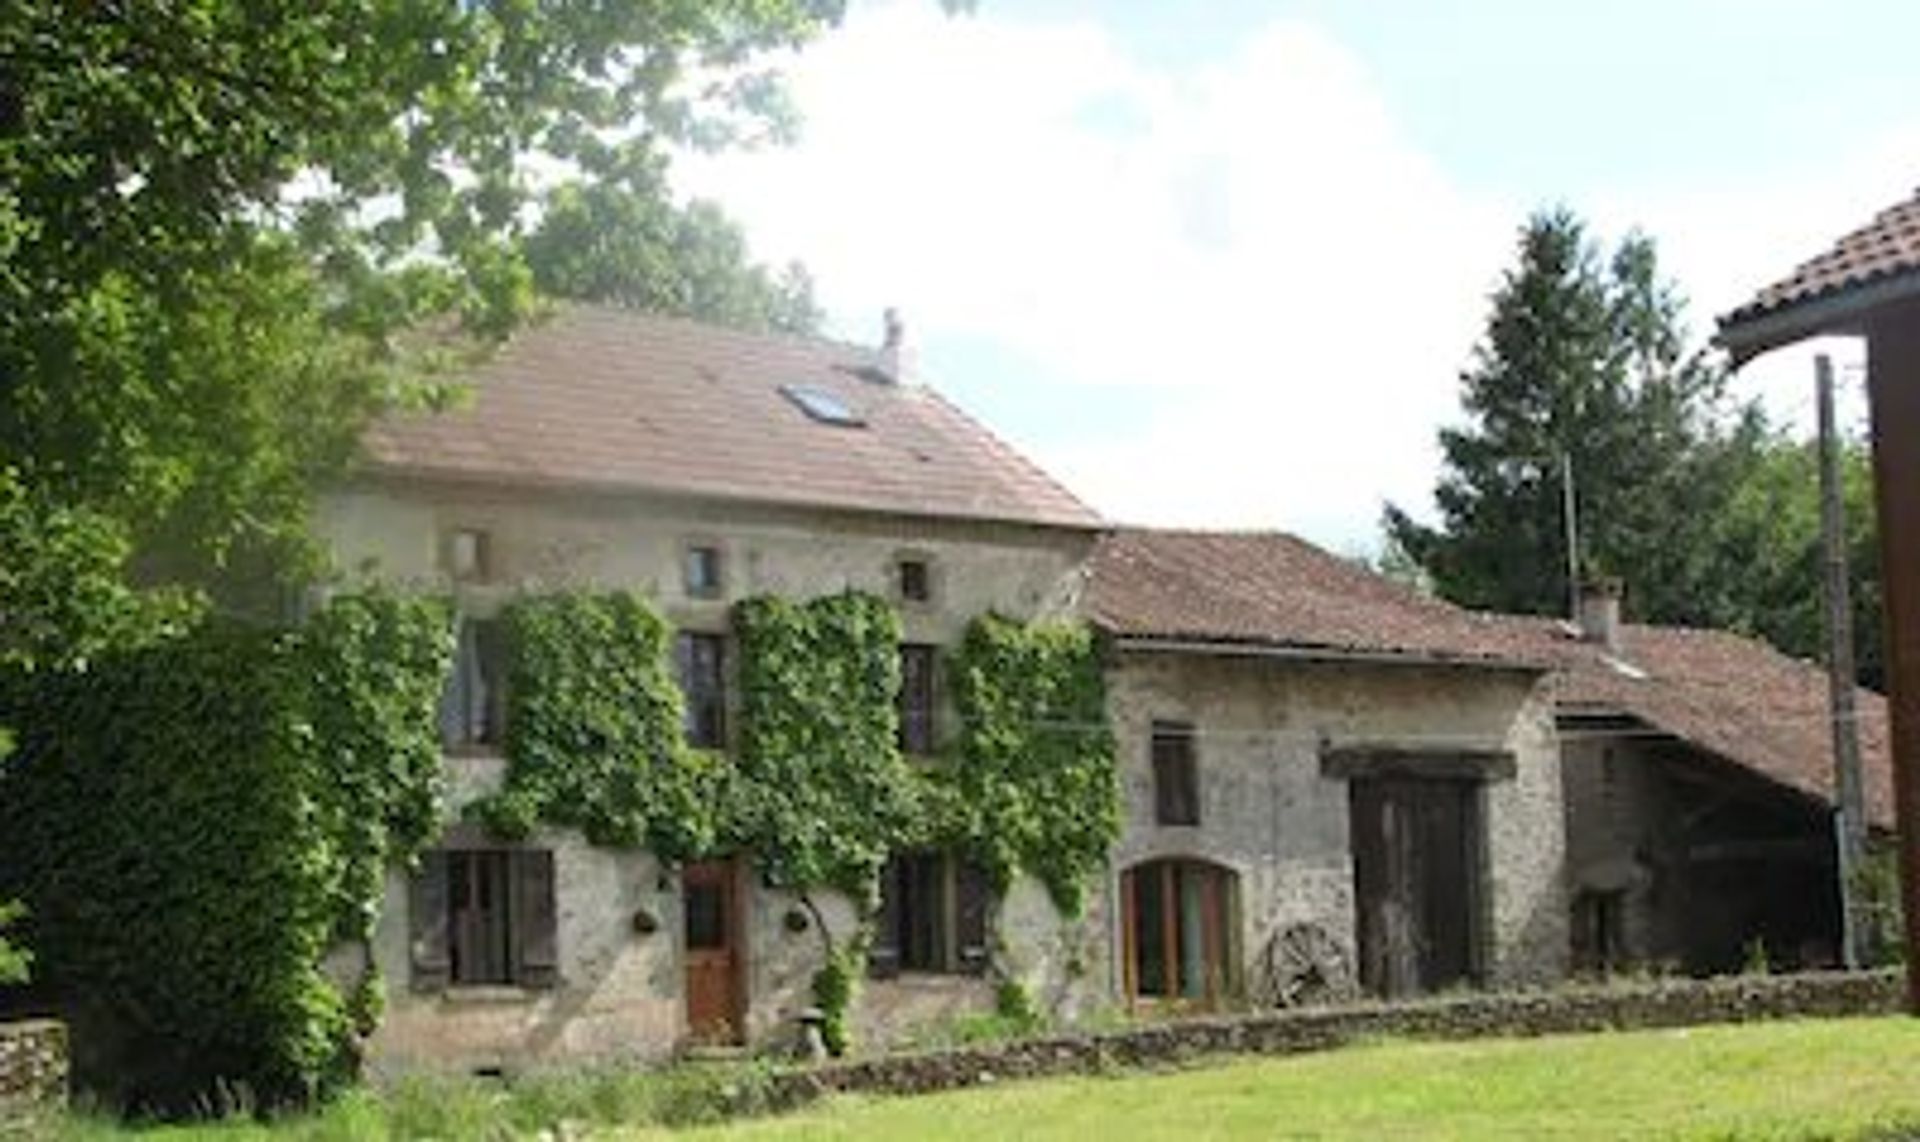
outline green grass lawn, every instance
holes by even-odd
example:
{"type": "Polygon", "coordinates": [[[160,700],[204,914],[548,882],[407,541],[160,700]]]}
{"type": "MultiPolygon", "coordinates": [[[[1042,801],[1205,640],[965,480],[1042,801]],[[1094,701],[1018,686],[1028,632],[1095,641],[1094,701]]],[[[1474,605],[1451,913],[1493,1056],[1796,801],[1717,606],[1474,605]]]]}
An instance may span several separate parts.
{"type": "MultiPolygon", "coordinates": [[[[469,1086],[413,1086],[383,1099],[359,1093],[322,1115],[264,1126],[239,1123],[140,1132],[142,1139],[321,1140],[441,1138],[451,1140],[527,1137],[560,1118],[596,1120],[589,1137],[614,1142],[650,1139],[1090,1139],[1101,1142],[1137,1139],[1405,1138],[1902,1138],[1901,1125],[1920,1131],[1920,1020],[1882,1018],[1456,1043],[1384,1042],[1294,1058],[1223,1060],[1188,1071],[1017,1083],[919,1098],[833,1100],[793,1115],[680,1132],[630,1122],[662,1103],[659,1081],[582,1077],[530,1084],[510,1094],[469,1086]]],[[[70,1139],[119,1139],[131,1132],[96,1121],[75,1120],[63,1133],[70,1139]]]]}
{"type": "Polygon", "coordinates": [[[836,1101],[790,1117],[698,1132],[697,1137],[735,1139],[945,1139],[1586,1138],[1840,1138],[1889,1134],[1902,1123],[1920,1129],[1920,1020],[1881,1019],[1809,1022],[1463,1043],[1381,1043],[1303,1057],[1246,1061],[1180,1073],[1060,1080],[910,1099],[836,1101]]]}

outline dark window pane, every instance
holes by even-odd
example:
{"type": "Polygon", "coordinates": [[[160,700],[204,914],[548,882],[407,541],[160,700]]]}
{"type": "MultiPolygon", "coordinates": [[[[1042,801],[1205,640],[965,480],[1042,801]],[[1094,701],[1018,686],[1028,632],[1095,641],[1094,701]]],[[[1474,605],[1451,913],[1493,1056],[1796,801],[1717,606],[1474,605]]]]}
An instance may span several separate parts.
{"type": "Polygon", "coordinates": [[[1152,732],[1151,755],[1154,782],[1156,821],[1162,825],[1199,825],[1199,804],[1193,728],[1190,724],[1155,721],[1152,732]]]}
{"type": "Polygon", "coordinates": [[[685,891],[685,927],[686,947],[690,950],[717,950],[726,948],[725,896],[722,885],[696,882],[688,884],[685,891]]]}
{"type": "Polygon", "coordinates": [[[680,686],[685,697],[685,715],[684,730],[689,744],[699,747],[718,749],[725,746],[724,640],[722,636],[713,634],[682,633],[675,644],[680,686]]]}
{"type": "Polygon", "coordinates": [[[900,597],[907,601],[924,602],[929,600],[931,596],[930,568],[925,560],[913,559],[903,559],[898,564],[899,588],[900,597]]]}
{"type": "Polygon", "coordinates": [[[508,855],[504,850],[448,852],[449,952],[451,982],[468,985],[505,984],[513,982],[511,947],[512,920],[507,883],[508,855]]]}
{"type": "Polygon", "coordinates": [[[1147,996],[1164,996],[1169,995],[1167,951],[1164,932],[1166,917],[1163,866],[1154,864],[1141,867],[1134,874],[1135,951],[1136,955],[1135,973],[1137,994],[1147,996]]]}
{"type": "Polygon", "coordinates": [[[935,747],[935,648],[927,645],[909,644],[901,646],[900,746],[907,753],[924,755],[932,753],[935,747]]]}
{"type": "Polygon", "coordinates": [[[686,594],[697,597],[715,597],[722,593],[722,561],[720,548],[708,545],[696,545],[686,548],[683,566],[683,586],[686,594]]]}
{"type": "Polygon", "coordinates": [[[443,744],[450,747],[497,744],[504,739],[505,709],[506,644],[499,623],[492,620],[466,620],[460,623],[454,665],[442,698],[440,715],[443,744]]]}

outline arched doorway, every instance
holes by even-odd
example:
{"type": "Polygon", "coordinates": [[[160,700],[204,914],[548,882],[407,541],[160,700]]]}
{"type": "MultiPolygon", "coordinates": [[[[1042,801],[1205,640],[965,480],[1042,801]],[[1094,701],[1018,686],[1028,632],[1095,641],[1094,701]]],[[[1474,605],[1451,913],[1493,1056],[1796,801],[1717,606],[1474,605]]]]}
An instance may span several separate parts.
{"type": "Polygon", "coordinates": [[[1237,901],[1237,876],[1231,869],[1192,858],[1166,858],[1144,862],[1124,872],[1121,879],[1126,990],[1129,999],[1210,1004],[1237,993],[1239,987],[1237,901]]]}

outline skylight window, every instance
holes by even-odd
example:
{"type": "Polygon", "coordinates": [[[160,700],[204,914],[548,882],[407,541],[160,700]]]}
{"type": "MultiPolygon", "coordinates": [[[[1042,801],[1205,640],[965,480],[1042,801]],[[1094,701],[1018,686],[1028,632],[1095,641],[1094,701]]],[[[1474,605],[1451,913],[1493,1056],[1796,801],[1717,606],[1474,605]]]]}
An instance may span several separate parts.
{"type": "Polygon", "coordinates": [[[866,422],[845,400],[830,391],[809,385],[782,385],[779,391],[810,418],[821,423],[845,427],[862,427],[866,422]]]}

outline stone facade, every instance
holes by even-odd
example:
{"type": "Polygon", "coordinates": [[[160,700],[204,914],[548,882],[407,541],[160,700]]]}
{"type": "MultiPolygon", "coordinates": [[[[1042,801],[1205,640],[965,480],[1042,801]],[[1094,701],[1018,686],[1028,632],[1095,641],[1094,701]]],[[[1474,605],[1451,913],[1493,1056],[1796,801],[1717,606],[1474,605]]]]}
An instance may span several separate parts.
{"type": "Polygon", "coordinates": [[[1641,968],[1707,974],[1737,970],[1762,948],[1775,968],[1829,967],[1837,963],[1839,932],[1830,820],[1821,804],[1677,740],[1635,729],[1601,729],[1577,723],[1567,726],[1561,745],[1575,971],[1641,968]]]}
{"type": "MultiPolygon", "coordinates": [[[[1357,961],[1354,863],[1350,835],[1349,780],[1328,772],[1327,752],[1351,742],[1418,752],[1470,748],[1511,753],[1514,772],[1483,784],[1480,919],[1485,982],[1502,986],[1543,982],[1562,976],[1566,967],[1566,900],[1562,878],[1561,790],[1551,710],[1536,673],[1507,669],[1323,662],[1246,655],[1121,651],[1109,678],[1110,704],[1122,760],[1128,823],[1115,857],[1116,872],[1159,858],[1192,858],[1231,870],[1238,889],[1234,972],[1257,1001],[1278,936],[1304,926],[1330,939],[1350,976],[1357,961]],[[1150,741],[1156,719],[1192,725],[1200,794],[1198,825],[1157,825],[1150,741]]],[[[1114,923],[1114,947],[1125,946],[1125,933],[1114,923]]]]}
{"type": "MultiPolygon", "coordinates": [[[[1071,611],[1092,534],[1067,530],[739,505],[645,496],[556,495],[408,482],[404,487],[365,485],[325,498],[318,515],[341,568],[391,584],[450,593],[464,614],[485,619],[517,592],[601,587],[639,590],[681,629],[726,632],[731,603],[760,593],[802,598],[853,588],[897,600],[907,641],[951,645],[975,616],[992,610],[1023,618],[1071,611]],[[712,597],[691,597],[682,587],[683,555],[692,544],[720,549],[722,589],[712,597]],[[446,566],[449,537],[458,530],[485,533],[485,576],[456,581],[446,566]],[[929,600],[900,600],[896,566],[903,557],[925,561],[932,575],[929,600]]],[[[373,948],[387,987],[387,1013],[368,1050],[375,1069],[516,1069],[581,1060],[656,1060],[684,1046],[688,1036],[682,887],[678,875],[645,853],[597,849],[572,832],[543,831],[525,844],[553,852],[557,913],[558,984],[550,990],[465,986],[420,993],[410,987],[409,887],[404,873],[392,873],[373,948]]],[[[823,957],[819,933],[790,921],[799,903],[789,894],[765,888],[744,868],[739,874],[744,1037],[752,1044],[776,1043],[793,1032],[795,1014],[811,1005],[810,982],[823,957]]],[[[1037,886],[1023,881],[1000,906],[998,965],[1056,1009],[1069,1013],[1091,1006],[1105,988],[1095,914],[1079,925],[1062,922],[1037,886]]],[[[995,982],[985,977],[911,975],[862,983],[852,1018],[864,1042],[892,1042],[925,1022],[993,1009],[995,982]]],[[[499,786],[505,763],[498,755],[449,757],[455,820],[460,806],[499,786]]],[[[836,939],[852,931],[853,908],[832,893],[814,900],[836,939]]],[[[461,824],[445,838],[451,846],[485,841],[461,824]]],[[[354,953],[342,952],[335,967],[352,968],[354,953]]]]}

